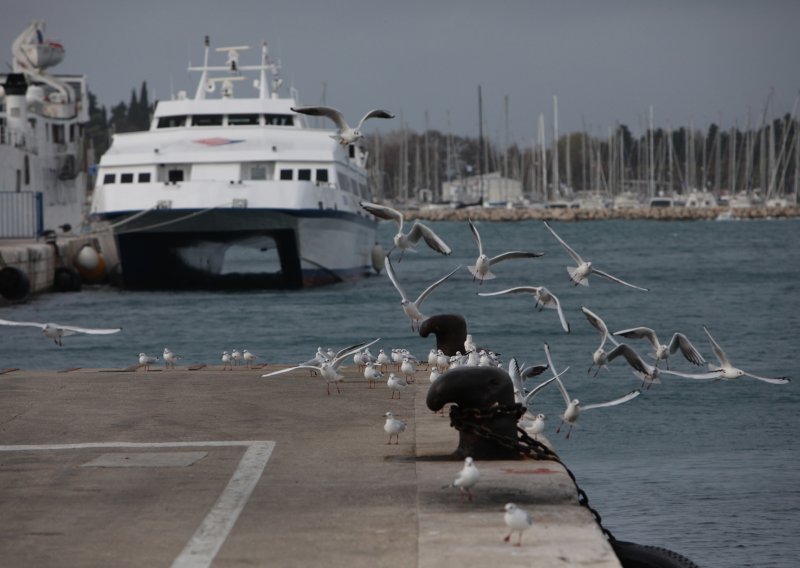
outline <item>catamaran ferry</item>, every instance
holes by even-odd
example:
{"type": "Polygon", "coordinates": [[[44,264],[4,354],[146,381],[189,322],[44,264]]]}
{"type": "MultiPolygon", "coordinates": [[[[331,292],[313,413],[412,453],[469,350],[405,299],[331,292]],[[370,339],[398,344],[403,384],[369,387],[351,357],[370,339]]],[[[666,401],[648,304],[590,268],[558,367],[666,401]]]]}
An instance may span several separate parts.
{"type": "Polygon", "coordinates": [[[188,68],[201,76],[193,98],[181,91],[170,100],[157,103],[149,131],[116,134],[108,151],[100,160],[91,208],[92,217],[114,233],[123,286],[140,289],[218,288],[298,288],[360,278],[372,270],[372,254],[376,241],[377,221],[359,207],[359,200],[371,198],[366,165],[368,154],[362,144],[338,145],[331,130],[307,126],[306,117],[290,110],[297,105],[294,96],[280,97],[279,66],[270,59],[267,44],[262,44],[259,65],[240,65],[239,58],[248,46],[219,47],[214,51],[227,59],[224,65],[209,66],[209,41],[206,36],[203,66],[188,68]],[[253,97],[234,97],[234,90],[255,89],[253,97]]]}

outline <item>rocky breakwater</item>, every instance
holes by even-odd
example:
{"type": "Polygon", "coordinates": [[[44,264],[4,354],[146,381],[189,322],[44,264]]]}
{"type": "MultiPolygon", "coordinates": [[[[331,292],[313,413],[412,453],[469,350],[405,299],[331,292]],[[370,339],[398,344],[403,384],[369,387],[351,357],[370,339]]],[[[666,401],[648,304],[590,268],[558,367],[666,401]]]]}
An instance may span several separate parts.
{"type": "Polygon", "coordinates": [[[800,205],[793,206],[736,208],[720,207],[692,208],[682,207],[651,207],[616,209],[552,209],[472,207],[457,209],[441,208],[419,209],[403,210],[406,219],[464,221],[468,219],[488,221],[558,220],[563,221],[582,221],[620,219],[637,220],[704,220],[727,219],[763,219],[800,217],[800,205]]]}

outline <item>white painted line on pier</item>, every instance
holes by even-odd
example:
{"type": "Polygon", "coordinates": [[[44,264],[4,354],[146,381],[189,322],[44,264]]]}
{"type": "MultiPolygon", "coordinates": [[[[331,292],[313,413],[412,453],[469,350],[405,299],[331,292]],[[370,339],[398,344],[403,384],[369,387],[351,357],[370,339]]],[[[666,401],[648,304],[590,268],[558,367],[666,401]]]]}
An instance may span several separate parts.
{"type": "Polygon", "coordinates": [[[188,447],[228,447],[233,446],[248,447],[227,485],[188,543],[172,564],[172,568],[206,568],[210,566],[234,525],[261,476],[276,444],[272,441],[208,441],[203,442],[147,443],[123,442],[31,445],[1,445],[0,451],[44,451],[112,448],[165,448],[188,447]]]}

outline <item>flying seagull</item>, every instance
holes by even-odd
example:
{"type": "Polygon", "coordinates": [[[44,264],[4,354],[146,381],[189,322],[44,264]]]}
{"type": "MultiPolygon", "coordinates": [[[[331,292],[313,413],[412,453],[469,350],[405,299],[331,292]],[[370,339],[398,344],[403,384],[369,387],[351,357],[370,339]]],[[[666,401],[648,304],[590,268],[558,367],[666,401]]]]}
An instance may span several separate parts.
{"type": "Polygon", "coordinates": [[[419,240],[423,239],[432,250],[444,255],[451,255],[451,249],[432,229],[420,222],[415,222],[409,232],[403,233],[404,217],[401,212],[393,208],[361,200],[360,206],[377,218],[393,221],[397,224],[397,233],[393,238],[394,245],[389,254],[395,249],[401,249],[400,259],[406,251],[416,252],[415,247],[419,240]]]}
{"type": "Polygon", "coordinates": [[[369,118],[378,118],[391,119],[395,116],[386,110],[377,109],[369,110],[360,120],[355,128],[351,128],[347,123],[340,111],[334,108],[326,106],[301,106],[299,107],[291,107],[291,110],[298,113],[314,116],[325,116],[332,120],[338,128],[337,134],[331,137],[338,140],[340,144],[345,145],[351,144],[364,137],[361,131],[362,124],[369,118]]]}
{"type": "Polygon", "coordinates": [[[513,259],[542,257],[545,253],[522,251],[511,251],[499,254],[490,258],[484,252],[480,235],[477,229],[470,219],[468,220],[471,231],[478,247],[478,256],[474,265],[467,267],[473,276],[473,280],[478,279],[482,285],[484,280],[494,279],[496,277],[491,271],[492,266],[502,261],[513,259]]]}
{"type": "Polygon", "coordinates": [[[636,289],[644,291],[648,291],[648,289],[631,284],[609,274],[594,267],[592,263],[584,260],[564,241],[559,237],[545,220],[544,225],[553,235],[565,249],[578,266],[574,267],[567,267],[570,278],[576,286],[579,285],[588,286],[588,278],[591,273],[617,283],[636,289]]]}
{"type": "Polygon", "coordinates": [[[580,308],[591,325],[599,331],[601,335],[601,341],[599,346],[592,355],[593,363],[587,371],[587,375],[596,364],[597,368],[594,374],[595,377],[602,367],[606,367],[607,353],[604,349],[605,342],[609,340],[616,346],[619,344],[614,337],[609,335],[608,329],[604,321],[596,314],[584,306],[580,308]]]}
{"type": "Polygon", "coordinates": [[[675,332],[668,344],[661,344],[654,330],[647,327],[637,327],[616,332],[612,335],[635,339],[647,339],[653,347],[657,367],[659,360],[664,360],[669,370],[669,355],[679,350],[688,361],[698,366],[704,364],[705,360],[684,334],[675,332]]]}
{"type": "Polygon", "coordinates": [[[535,297],[537,306],[540,312],[545,308],[557,310],[561,325],[565,332],[570,333],[570,327],[565,317],[558,298],[545,287],[525,286],[519,286],[500,291],[488,293],[478,293],[479,296],[489,296],[502,295],[512,293],[530,293],[535,297]]]}
{"type": "Polygon", "coordinates": [[[732,366],[732,365],[726,354],[712,336],[705,326],[703,328],[709,339],[712,345],[712,349],[719,362],[719,367],[709,364],[709,368],[712,372],[709,374],[717,376],[707,377],[696,377],[699,378],[734,379],[743,376],[747,376],[762,381],[774,384],[785,384],[790,382],[790,379],[786,377],[763,377],[754,375],[732,366]]]}
{"type": "Polygon", "coordinates": [[[387,255],[386,260],[386,272],[395,288],[401,296],[401,305],[403,310],[411,321],[412,332],[416,323],[418,329],[420,323],[428,318],[420,312],[420,308],[423,301],[439,286],[461,268],[461,265],[429,286],[413,301],[408,298],[398,282],[389,258],[387,255]]]}
{"type": "Polygon", "coordinates": [[[86,328],[55,323],[23,322],[0,319],[0,325],[35,327],[40,329],[45,337],[51,338],[58,346],[62,346],[62,337],[79,333],[95,335],[105,335],[120,332],[121,328],[100,329],[94,328],[86,328]]]}

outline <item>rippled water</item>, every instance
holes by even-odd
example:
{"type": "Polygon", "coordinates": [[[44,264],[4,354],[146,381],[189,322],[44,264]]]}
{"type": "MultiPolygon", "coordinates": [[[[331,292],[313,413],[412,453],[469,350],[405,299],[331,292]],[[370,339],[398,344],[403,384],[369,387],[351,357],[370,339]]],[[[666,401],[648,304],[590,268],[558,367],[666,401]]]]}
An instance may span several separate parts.
{"type": "MultiPolygon", "coordinates": [[[[675,330],[685,332],[710,362],[715,360],[701,327],[706,324],[737,367],[762,375],[795,375],[791,385],[773,385],[745,378],[728,382],[698,382],[673,377],[624,406],[586,411],[569,441],[554,435],[563,402],[555,389],[546,389],[537,399],[537,410],[549,415],[548,434],[612,532],[622,540],[664,546],[684,554],[705,567],[794,567],[800,555],[796,535],[800,530],[800,417],[796,359],[800,326],[800,220],[696,222],[608,221],[552,225],[579,253],[605,271],[652,290],[648,294],[594,278],[589,288],[571,286],[565,270],[569,258],[540,222],[478,223],[488,255],[512,249],[544,251],[545,257],[496,265],[497,279],[478,286],[463,269],[424,302],[425,313],[462,313],[478,343],[530,363],[544,363],[543,342],[549,342],[557,368],[571,366],[565,380],[569,393],[587,404],[614,398],[640,385],[626,365],[616,362],[593,379],[585,373],[600,337],[578,310],[584,304],[604,318],[612,331],[642,325],[654,328],[665,342],[675,330]],[[545,285],[560,298],[572,327],[570,335],[561,331],[554,311],[537,312],[529,296],[477,297],[476,291],[494,291],[517,285],[545,285]]],[[[378,348],[406,346],[423,358],[434,342],[413,335],[389,280],[383,275],[355,283],[294,292],[130,292],[101,287],[77,293],[43,295],[24,305],[0,308],[0,318],[60,322],[90,327],[121,326],[124,332],[110,337],[67,337],[60,349],[32,329],[0,328],[0,368],[128,367],[142,350],[157,355],[166,345],[190,362],[218,364],[222,349],[248,348],[269,362],[294,363],[312,357],[318,345],[336,348],[380,336],[378,348]]],[[[424,248],[394,266],[408,296],[416,297],[428,284],[461,264],[471,264],[478,252],[466,223],[442,222],[432,224],[455,251],[446,259],[424,248]]],[[[380,230],[382,244],[388,249],[394,226],[384,222],[380,230]]],[[[694,367],[674,356],[671,365],[690,372],[694,367]]]]}

